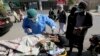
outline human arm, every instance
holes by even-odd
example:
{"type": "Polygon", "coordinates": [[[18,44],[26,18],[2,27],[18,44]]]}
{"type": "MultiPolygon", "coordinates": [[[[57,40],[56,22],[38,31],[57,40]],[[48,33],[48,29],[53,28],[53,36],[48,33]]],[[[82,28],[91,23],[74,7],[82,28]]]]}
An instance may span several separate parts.
{"type": "Polygon", "coordinates": [[[53,33],[56,28],[57,27],[56,24],[51,18],[47,17],[44,19],[46,20],[46,24],[50,26],[52,30],[53,33]]]}
{"type": "Polygon", "coordinates": [[[83,27],[85,28],[89,28],[93,26],[93,22],[92,15],[89,13],[87,13],[87,19],[86,17],[87,21],[86,19],[87,23],[86,21],[86,26],[83,27]]]}
{"type": "Polygon", "coordinates": [[[28,24],[29,24],[29,20],[25,18],[23,21],[23,22],[22,26],[26,34],[27,33],[29,35],[33,34],[32,33],[32,32],[28,24]]]}

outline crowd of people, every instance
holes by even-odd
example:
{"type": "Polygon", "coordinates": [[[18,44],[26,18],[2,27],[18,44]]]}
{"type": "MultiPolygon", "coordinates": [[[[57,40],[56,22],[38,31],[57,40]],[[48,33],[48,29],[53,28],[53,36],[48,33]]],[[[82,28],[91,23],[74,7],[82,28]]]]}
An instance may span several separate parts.
{"type": "Polygon", "coordinates": [[[39,34],[37,33],[41,34],[44,33],[45,27],[46,23],[47,24],[53,29],[53,33],[56,28],[57,30],[57,27],[55,21],[55,20],[59,20],[59,24],[60,28],[59,29],[59,34],[61,29],[63,32],[64,33],[66,34],[66,38],[69,40],[69,44],[70,50],[68,51],[68,55],[70,55],[72,51],[72,47],[73,49],[74,45],[77,45],[78,50],[78,54],[76,55],[80,56],[82,55],[83,45],[84,39],[87,32],[90,27],[92,27],[93,23],[92,25],[92,15],[88,12],[86,11],[87,7],[87,4],[84,2],[80,2],[78,6],[77,7],[73,7],[70,12],[70,15],[68,16],[67,27],[66,31],[63,30],[63,28],[66,23],[66,17],[67,19],[66,14],[66,12],[62,9],[64,8],[60,6],[58,10],[58,14],[56,18],[54,11],[53,13],[53,9],[52,8],[49,12],[49,16],[39,15],[38,15],[36,11],[32,9],[29,9],[27,12],[28,17],[24,19],[23,27],[25,30],[25,32],[29,32],[29,28],[31,29],[31,33],[35,34],[39,34]]]}
{"type": "MultiPolygon", "coordinates": [[[[23,17],[24,16],[20,13],[16,13],[19,14],[20,18],[20,22],[22,20],[23,18],[23,23],[22,26],[26,34],[27,33],[29,35],[33,35],[42,34],[46,33],[46,25],[50,26],[52,30],[52,34],[54,34],[55,30],[58,29],[56,22],[58,19],[59,23],[59,30],[58,34],[60,34],[62,29],[62,33],[64,34],[67,36],[62,38],[65,38],[69,40],[69,44],[70,50],[69,50],[67,55],[68,55],[70,56],[72,52],[72,47],[73,49],[74,45],[77,45],[78,51],[78,52],[77,56],[81,56],[82,55],[83,45],[84,39],[87,32],[90,27],[92,27],[93,23],[92,22],[92,15],[88,12],[86,11],[87,7],[87,4],[84,2],[80,2],[78,6],[74,6],[70,11],[70,15],[68,15],[68,20],[66,23],[67,18],[66,13],[63,8],[64,7],[60,6],[58,7],[57,16],[55,15],[54,11],[55,10],[51,8],[49,12],[49,13],[48,17],[47,15],[38,14],[37,10],[36,10],[32,8],[28,9],[27,12],[27,16],[24,17],[24,20],[23,17]],[[67,27],[65,32],[64,30],[64,25],[67,24],[67,27]]],[[[56,40],[59,40],[57,39],[61,40],[61,38],[56,39],[54,40],[60,43],[61,46],[61,44],[64,39],[60,42],[56,40]]],[[[19,10],[18,10],[19,12],[21,11],[19,10]]]]}

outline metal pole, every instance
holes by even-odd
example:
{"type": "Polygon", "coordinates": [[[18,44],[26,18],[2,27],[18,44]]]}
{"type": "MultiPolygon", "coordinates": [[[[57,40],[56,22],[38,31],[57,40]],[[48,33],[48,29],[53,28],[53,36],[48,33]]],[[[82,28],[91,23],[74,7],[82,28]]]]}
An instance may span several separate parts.
{"type": "Polygon", "coordinates": [[[43,1],[39,0],[39,6],[40,10],[43,10],[42,6],[42,2],[43,1]]]}

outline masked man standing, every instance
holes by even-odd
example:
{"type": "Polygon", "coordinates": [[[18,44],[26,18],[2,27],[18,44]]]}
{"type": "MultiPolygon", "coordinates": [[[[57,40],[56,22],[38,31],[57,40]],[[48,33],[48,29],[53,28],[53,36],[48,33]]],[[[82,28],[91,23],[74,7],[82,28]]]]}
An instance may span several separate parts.
{"type": "Polygon", "coordinates": [[[30,34],[41,34],[45,32],[46,24],[50,26],[53,32],[56,28],[56,23],[51,19],[47,16],[46,15],[38,14],[36,10],[34,9],[30,9],[28,10],[27,11],[27,16],[28,17],[24,18],[23,23],[23,25],[22,25],[25,31],[25,33],[30,34]]]}
{"type": "MultiPolygon", "coordinates": [[[[69,33],[70,30],[70,34],[72,31],[71,37],[68,37],[71,38],[72,42],[71,45],[76,44],[78,45],[78,54],[76,55],[81,56],[83,48],[83,44],[85,36],[89,28],[92,27],[92,15],[88,12],[86,10],[87,6],[85,2],[80,2],[78,6],[77,11],[74,15],[72,19],[71,18],[68,24],[69,25],[67,26],[72,28],[67,28],[66,35],[67,37],[69,33]]],[[[72,46],[70,46],[70,47],[69,56],[71,51],[72,53],[72,46]]],[[[69,19],[68,18],[68,20],[69,20],[69,19]]]]}

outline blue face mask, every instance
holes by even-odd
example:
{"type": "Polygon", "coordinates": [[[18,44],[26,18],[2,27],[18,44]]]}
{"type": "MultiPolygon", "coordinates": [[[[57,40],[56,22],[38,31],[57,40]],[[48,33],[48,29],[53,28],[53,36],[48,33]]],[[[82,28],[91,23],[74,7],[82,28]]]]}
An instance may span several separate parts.
{"type": "Polygon", "coordinates": [[[83,12],[85,10],[83,9],[77,8],[78,13],[79,12],[83,12]]]}

